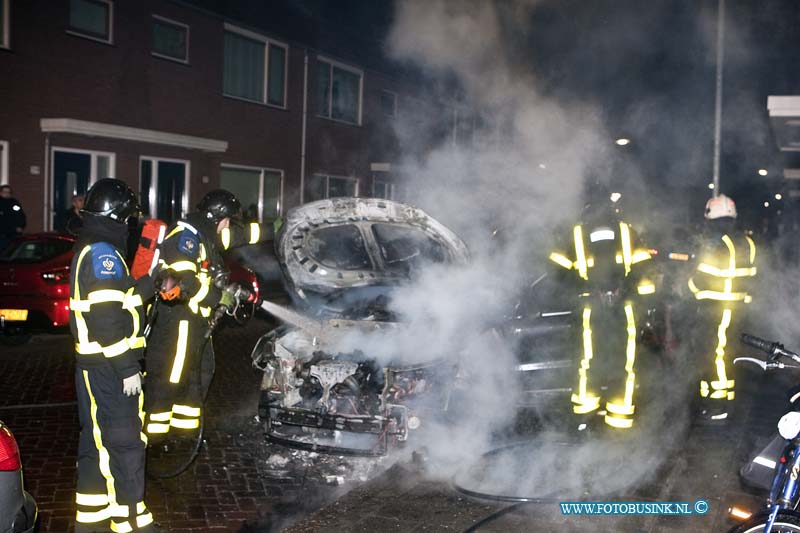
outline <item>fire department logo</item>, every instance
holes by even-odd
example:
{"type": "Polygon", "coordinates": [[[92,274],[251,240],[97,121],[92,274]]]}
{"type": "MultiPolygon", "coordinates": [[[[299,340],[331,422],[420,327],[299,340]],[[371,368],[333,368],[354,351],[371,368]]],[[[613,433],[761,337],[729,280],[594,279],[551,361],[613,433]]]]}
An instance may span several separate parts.
{"type": "Polygon", "coordinates": [[[102,262],[104,268],[108,271],[110,271],[114,268],[115,264],[114,261],[111,260],[107,258],[102,262]]]}
{"type": "Polygon", "coordinates": [[[195,247],[195,243],[191,240],[187,240],[185,244],[186,248],[190,251],[194,250],[195,247]]]}

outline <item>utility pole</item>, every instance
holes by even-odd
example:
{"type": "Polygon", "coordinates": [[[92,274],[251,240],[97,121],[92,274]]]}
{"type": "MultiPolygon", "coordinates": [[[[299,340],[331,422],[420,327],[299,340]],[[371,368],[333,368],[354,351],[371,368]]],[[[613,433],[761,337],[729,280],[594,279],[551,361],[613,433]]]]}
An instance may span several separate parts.
{"type": "Polygon", "coordinates": [[[716,82],[714,148],[713,171],[713,197],[718,197],[720,189],[720,156],[721,134],[722,104],[722,93],[724,50],[725,7],[725,0],[718,0],[717,46],[716,69],[716,82]]]}

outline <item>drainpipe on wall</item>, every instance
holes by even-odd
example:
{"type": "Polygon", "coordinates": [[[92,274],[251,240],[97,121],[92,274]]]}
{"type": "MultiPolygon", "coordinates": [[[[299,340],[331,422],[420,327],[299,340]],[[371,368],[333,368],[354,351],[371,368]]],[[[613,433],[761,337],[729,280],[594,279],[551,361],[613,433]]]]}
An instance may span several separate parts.
{"type": "Polygon", "coordinates": [[[302,124],[301,147],[300,178],[300,204],[304,204],[304,189],[305,177],[306,155],[307,118],[308,92],[308,50],[305,48],[304,55],[304,68],[303,91],[303,107],[302,124]]]}
{"type": "Polygon", "coordinates": [[[50,146],[49,133],[45,133],[44,169],[43,170],[44,198],[43,221],[43,230],[47,231],[50,227],[50,187],[49,183],[50,179],[50,146]]]}

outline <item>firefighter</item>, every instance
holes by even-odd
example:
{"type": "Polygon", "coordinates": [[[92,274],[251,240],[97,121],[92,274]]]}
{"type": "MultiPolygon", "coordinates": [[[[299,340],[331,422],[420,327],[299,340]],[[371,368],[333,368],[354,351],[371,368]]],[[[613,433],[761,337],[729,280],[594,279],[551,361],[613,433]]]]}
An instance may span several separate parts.
{"type": "Polygon", "coordinates": [[[156,317],[150,335],[147,353],[148,395],[146,432],[152,437],[160,437],[175,432],[185,435],[199,428],[203,393],[212,378],[211,366],[203,363],[205,350],[212,350],[210,341],[206,342],[205,338],[213,308],[222,305],[230,307],[235,303],[232,292],[224,289],[227,283],[221,252],[237,246],[257,243],[268,236],[258,223],[238,224],[242,205],[232,193],[221,189],[208,192],[197,206],[198,210],[171,227],[159,249],[162,277],[165,281],[161,288],[156,317]]]}
{"type": "Polygon", "coordinates": [[[583,223],[574,226],[569,245],[570,251],[563,250],[551,252],[550,259],[565,270],[576,289],[580,311],[582,357],[578,371],[577,384],[571,396],[574,414],[587,415],[604,410],[604,422],[611,427],[625,429],[632,428],[635,410],[634,393],[636,385],[637,325],[634,300],[655,292],[655,286],[644,274],[644,264],[652,258],[647,250],[635,247],[635,237],[629,224],[619,219],[619,208],[612,204],[601,203],[599,208],[590,204],[585,211],[583,223]],[[603,384],[608,384],[608,397],[602,398],[599,393],[603,384]]]}
{"type": "Polygon", "coordinates": [[[84,227],[76,243],[70,271],[70,328],[75,341],[76,363],[76,388],[81,429],[77,469],[76,513],[76,531],[112,531],[125,533],[132,531],[159,531],[153,525],[153,517],[144,502],[146,437],[142,430],[144,419],[142,385],[139,360],[146,342],[142,335],[144,302],[155,294],[152,277],[147,274],[134,283],[124,260],[129,218],[137,216],[138,206],[134,192],[121,180],[101,179],[89,190],[83,210],[84,227]]]}
{"type": "Polygon", "coordinates": [[[734,385],[726,355],[729,330],[738,331],[739,327],[731,326],[740,320],[744,305],[750,303],[751,297],[747,290],[757,271],[755,265],[756,249],[753,239],[736,228],[737,209],[733,200],[721,194],[707,201],[705,209],[706,224],[694,271],[688,282],[688,286],[695,299],[696,309],[693,344],[693,353],[700,358],[700,414],[706,420],[725,420],[728,416],[728,404],[735,398],[734,385]]]}

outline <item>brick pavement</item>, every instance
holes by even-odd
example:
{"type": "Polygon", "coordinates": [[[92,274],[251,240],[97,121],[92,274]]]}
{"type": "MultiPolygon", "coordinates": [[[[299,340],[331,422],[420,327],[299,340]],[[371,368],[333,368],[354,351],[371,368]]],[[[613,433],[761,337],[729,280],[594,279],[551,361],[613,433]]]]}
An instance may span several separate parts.
{"type": "MultiPolygon", "coordinates": [[[[273,325],[263,319],[255,319],[244,328],[227,327],[217,334],[217,372],[207,402],[206,442],[196,462],[189,471],[172,480],[148,481],[147,500],[157,520],[172,532],[229,531],[258,532],[274,531],[306,512],[320,507],[346,488],[326,485],[324,475],[327,469],[338,472],[349,468],[326,459],[303,456],[265,444],[260,423],[255,420],[260,375],[250,367],[250,350],[257,338],[273,325]]],[[[73,530],[75,464],[79,431],[74,396],[73,376],[74,366],[69,335],[40,335],[25,347],[3,348],[0,357],[0,418],[9,425],[19,442],[23,463],[26,488],[38,501],[42,532],[67,533],[73,530]]]]}

